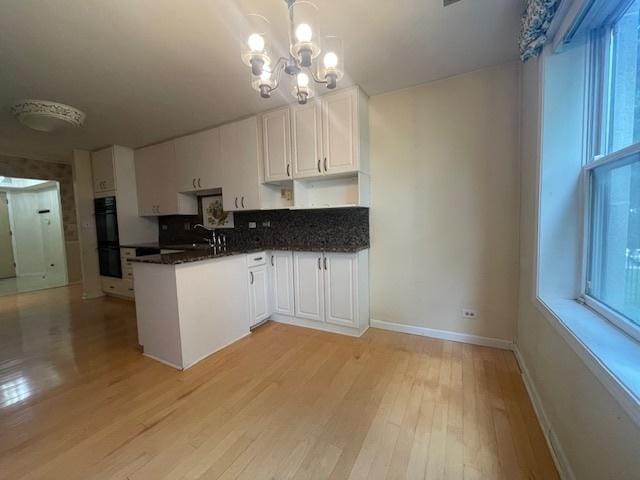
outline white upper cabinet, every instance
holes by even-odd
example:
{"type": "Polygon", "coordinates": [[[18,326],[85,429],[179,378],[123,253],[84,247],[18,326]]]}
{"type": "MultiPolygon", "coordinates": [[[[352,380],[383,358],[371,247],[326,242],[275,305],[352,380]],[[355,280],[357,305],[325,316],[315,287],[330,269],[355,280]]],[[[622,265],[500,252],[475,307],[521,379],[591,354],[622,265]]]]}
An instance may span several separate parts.
{"type": "Polygon", "coordinates": [[[189,196],[178,193],[176,182],[176,166],[174,142],[170,141],[135,150],[135,166],[138,197],[138,203],[139,215],[144,216],[175,215],[181,214],[186,215],[197,214],[197,201],[195,196],[189,196]]]}
{"type": "Polygon", "coordinates": [[[99,193],[116,190],[116,186],[114,164],[114,152],[112,147],[109,147],[102,150],[91,153],[91,160],[93,177],[94,191],[95,193],[99,193]]]}
{"type": "Polygon", "coordinates": [[[299,179],[329,175],[338,175],[368,171],[368,118],[366,98],[357,86],[328,94],[305,105],[296,105],[291,107],[293,178],[299,179]]]}
{"type": "Polygon", "coordinates": [[[358,146],[358,90],[349,89],[334,94],[328,95],[323,99],[323,137],[324,153],[322,169],[324,173],[333,174],[357,171],[359,167],[358,146]]]}
{"type": "Polygon", "coordinates": [[[319,100],[313,100],[304,105],[296,105],[291,107],[292,138],[293,162],[293,177],[300,178],[317,176],[322,174],[322,102],[319,100]]]}
{"type": "Polygon", "coordinates": [[[294,287],[295,309],[295,316],[299,318],[320,322],[324,322],[324,305],[322,253],[304,252],[294,252],[294,287]]]}
{"type": "Polygon", "coordinates": [[[261,118],[262,122],[263,154],[265,182],[271,182],[291,179],[291,139],[290,112],[288,106],[274,111],[263,114],[261,118]]]}
{"type": "Polygon", "coordinates": [[[221,187],[222,168],[220,146],[220,130],[216,128],[175,139],[176,179],[177,188],[179,192],[191,192],[212,189],[221,187]]]}
{"type": "Polygon", "coordinates": [[[252,210],[260,209],[260,183],[258,151],[258,137],[257,118],[254,116],[241,121],[225,125],[219,128],[220,132],[221,160],[224,166],[224,173],[222,177],[222,185],[223,203],[225,211],[252,210]]]}
{"type": "Polygon", "coordinates": [[[357,256],[352,254],[331,253],[324,255],[323,263],[324,271],[325,305],[325,319],[327,323],[352,327],[358,327],[357,309],[358,305],[357,293],[357,256]]]}

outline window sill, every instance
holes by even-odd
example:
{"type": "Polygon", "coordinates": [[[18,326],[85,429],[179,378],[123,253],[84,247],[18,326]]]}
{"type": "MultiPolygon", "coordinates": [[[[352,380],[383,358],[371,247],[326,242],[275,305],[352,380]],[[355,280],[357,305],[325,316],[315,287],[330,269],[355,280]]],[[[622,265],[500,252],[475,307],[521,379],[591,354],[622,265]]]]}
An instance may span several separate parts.
{"type": "Polygon", "coordinates": [[[640,425],[640,343],[628,336],[618,328],[589,308],[573,300],[557,298],[536,298],[536,305],[545,317],[567,342],[592,372],[624,409],[639,427],[640,425]]]}

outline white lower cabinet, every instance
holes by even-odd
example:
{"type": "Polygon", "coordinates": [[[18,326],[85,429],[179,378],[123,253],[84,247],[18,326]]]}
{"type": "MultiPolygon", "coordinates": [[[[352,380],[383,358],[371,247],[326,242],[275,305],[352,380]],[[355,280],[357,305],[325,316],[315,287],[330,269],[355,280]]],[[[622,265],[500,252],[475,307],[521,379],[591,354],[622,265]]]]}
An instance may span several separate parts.
{"type": "Polygon", "coordinates": [[[360,335],[369,327],[368,262],[368,249],[357,253],[284,252],[276,251],[269,253],[269,274],[272,309],[272,320],[356,336],[360,335]]]}
{"type": "Polygon", "coordinates": [[[273,312],[277,314],[292,316],[295,314],[294,303],[293,280],[293,256],[291,252],[273,251],[270,256],[270,273],[269,280],[270,280],[272,304],[273,312]]]}
{"type": "Polygon", "coordinates": [[[294,259],[294,290],[295,316],[299,318],[320,322],[324,320],[323,272],[322,267],[322,261],[323,257],[322,253],[304,252],[295,252],[293,257],[294,259]]]}
{"type": "Polygon", "coordinates": [[[250,313],[249,324],[252,327],[266,320],[271,314],[269,289],[269,276],[267,266],[267,256],[265,252],[255,254],[251,254],[247,256],[248,267],[249,296],[249,309],[250,313]]]}
{"type": "Polygon", "coordinates": [[[341,325],[349,327],[358,327],[357,303],[358,291],[357,272],[358,274],[357,256],[352,254],[333,253],[324,255],[324,281],[325,321],[330,324],[341,325]]]}

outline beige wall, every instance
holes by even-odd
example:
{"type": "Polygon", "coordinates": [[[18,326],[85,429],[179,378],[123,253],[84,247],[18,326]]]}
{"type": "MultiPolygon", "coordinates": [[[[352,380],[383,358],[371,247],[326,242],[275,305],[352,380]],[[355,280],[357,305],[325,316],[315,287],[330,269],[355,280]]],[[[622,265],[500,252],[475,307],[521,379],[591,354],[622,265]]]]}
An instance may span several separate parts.
{"type": "Polygon", "coordinates": [[[515,337],[518,288],[519,135],[519,66],[511,63],[431,83],[372,97],[369,103],[371,146],[371,315],[373,319],[511,340],[515,337]],[[464,320],[461,314],[461,308],[475,308],[480,316],[474,320],[464,320]]]}
{"type": "Polygon", "coordinates": [[[90,151],[74,150],[72,155],[73,171],[73,179],[76,195],[75,195],[78,229],[79,244],[77,249],[79,253],[80,260],[79,264],[83,286],[83,298],[95,298],[103,295],[99,273],[94,207],[94,197],[90,151]]]}

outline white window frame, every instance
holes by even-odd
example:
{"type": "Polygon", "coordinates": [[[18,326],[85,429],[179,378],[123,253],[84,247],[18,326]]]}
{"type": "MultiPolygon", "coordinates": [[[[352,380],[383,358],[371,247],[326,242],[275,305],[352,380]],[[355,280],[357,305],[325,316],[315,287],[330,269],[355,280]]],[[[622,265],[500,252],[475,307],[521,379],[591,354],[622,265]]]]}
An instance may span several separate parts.
{"type": "Polygon", "coordinates": [[[583,198],[583,238],[582,273],[582,298],[586,305],[631,337],[640,342],[640,327],[625,316],[614,310],[589,294],[588,287],[588,272],[591,232],[592,175],[594,170],[604,165],[624,161],[630,157],[640,155],[640,142],[616,151],[605,153],[609,147],[611,118],[610,117],[610,105],[612,89],[612,39],[613,27],[624,11],[603,31],[595,32],[590,39],[590,47],[591,53],[588,67],[587,88],[588,96],[586,100],[591,102],[586,109],[588,118],[585,123],[585,163],[583,167],[583,185],[585,194],[583,198]]]}

